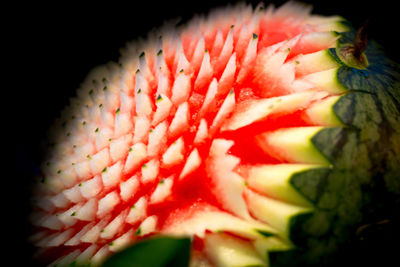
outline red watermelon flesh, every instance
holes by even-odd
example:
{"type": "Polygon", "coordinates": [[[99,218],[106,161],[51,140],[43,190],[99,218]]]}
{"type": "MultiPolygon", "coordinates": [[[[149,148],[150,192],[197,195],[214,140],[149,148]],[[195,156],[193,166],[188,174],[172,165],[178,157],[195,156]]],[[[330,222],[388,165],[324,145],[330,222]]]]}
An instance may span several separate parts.
{"type": "Polygon", "coordinates": [[[325,50],[336,46],[337,32],[345,30],[337,17],[320,17],[309,14],[309,9],[291,3],[278,8],[254,8],[241,5],[213,12],[206,18],[200,18],[191,22],[181,30],[166,29],[149,36],[148,41],[131,43],[124,50],[119,64],[100,66],[91,72],[53,129],[53,146],[43,164],[41,177],[34,193],[35,209],[31,217],[36,229],[30,240],[38,247],[36,257],[47,263],[90,262],[98,264],[115,252],[146,237],[159,233],[196,236],[193,248],[207,263],[218,265],[218,256],[211,247],[222,240],[211,232],[223,231],[229,240],[241,247],[256,250],[263,233],[277,233],[285,238],[285,222],[281,222],[278,215],[266,216],[273,211],[258,212],[260,203],[273,203],[287,207],[288,212],[308,210],[309,206],[306,200],[264,187],[255,176],[262,169],[277,170],[286,166],[289,170],[320,166],[330,166],[328,161],[303,142],[323,127],[341,124],[329,112],[328,108],[342,92],[336,88],[320,85],[317,74],[325,74],[337,68],[337,63],[325,59],[325,50]],[[321,117],[321,110],[329,115],[321,117]]]}

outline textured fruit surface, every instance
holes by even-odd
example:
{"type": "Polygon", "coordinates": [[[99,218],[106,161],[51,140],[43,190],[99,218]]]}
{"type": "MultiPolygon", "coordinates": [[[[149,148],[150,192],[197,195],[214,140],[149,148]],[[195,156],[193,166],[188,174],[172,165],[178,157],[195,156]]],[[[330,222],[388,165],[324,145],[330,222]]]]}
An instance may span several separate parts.
{"type": "Polygon", "coordinates": [[[399,185],[400,125],[399,67],[385,58],[379,47],[372,43],[364,51],[370,65],[364,69],[353,69],[340,60],[337,53],[343,45],[354,42],[354,31],[339,17],[323,17],[310,14],[310,9],[290,2],[278,9],[240,5],[214,11],[207,17],[195,19],[182,28],[167,27],[150,35],[147,41],[132,43],[124,49],[120,61],[96,68],[88,76],[52,130],[49,152],[32,199],[35,209],[31,216],[35,231],[30,240],[39,248],[35,256],[44,262],[59,266],[71,263],[99,265],[113,253],[155,234],[193,237],[191,264],[203,266],[293,265],[317,263],[320,259],[337,251],[374,211],[386,203],[398,204],[399,185]]]}

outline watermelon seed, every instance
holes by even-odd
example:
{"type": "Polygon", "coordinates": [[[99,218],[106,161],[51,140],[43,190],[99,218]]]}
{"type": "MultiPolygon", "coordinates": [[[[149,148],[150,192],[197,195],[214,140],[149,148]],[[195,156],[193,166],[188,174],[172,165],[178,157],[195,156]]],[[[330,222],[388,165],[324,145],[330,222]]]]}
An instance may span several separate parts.
{"type": "Polygon", "coordinates": [[[86,158],[91,159],[91,156],[89,155],[86,156],[88,157],[86,158]]]}
{"type": "Polygon", "coordinates": [[[295,61],[296,66],[297,65],[301,63],[299,61],[295,61]]]}
{"type": "Polygon", "coordinates": [[[253,39],[257,39],[258,37],[258,35],[254,33],[253,34],[253,39]]]}
{"type": "Polygon", "coordinates": [[[145,56],[145,52],[143,51],[139,56],[139,58],[141,58],[145,56]]]}
{"type": "Polygon", "coordinates": [[[157,95],[159,96],[157,97],[156,102],[163,100],[162,99],[161,95],[157,95]]]}
{"type": "Polygon", "coordinates": [[[96,128],[95,131],[96,133],[99,132],[99,128],[96,128]]]}
{"type": "Polygon", "coordinates": [[[141,92],[141,88],[139,88],[137,92],[137,94],[140,94],[141,92]]]}
{"type": "Polygon", "coordinates": [[[129,152],[132,152],[133,150],[132,146],[130,149],[129,147],[129,152]]]}
{"type": "Polygon", "coordinates": [[[146,168],[147,166],[148,165],[144,164],[143,163],[142,168],[146,168]]]}
{"type": "Polygon", "coordinates": [[[82,125],[86,125],[86,121],[84,121],[83,120],[82,125]]]}
{"type": "Polygon", "coordinates": [[[92,95],[93,94],[93,90],[92,88],[89,92],[89,95],[92,95]]]}
{"type": "Polygon", "coordinates": [[[108,81],[107,80],[104,76],[102,79],[103,84],[104,83],[108,81]]]}
{"type": "Polygon", "coordinates": [[[134,205],[130,208],[133,209],[135,208],[135,205],[134,205]]]}
{"type": "Polygon", "coordinates": [[[74,164],[76,163],[71,163],[72,166],[76,165],[74,164]]]}
{"type": "Polygon", "coordinates": [[[208,49],[205,49],[205,53],[208,53],[209,52],[208,49]]]}
{"type": "Polygon", "coordinates": [[[159,184],[163,184],[164,183],[164,179],[161,179],[159,183],[159,184]]]}
{"type": "Polygon", "coordinates": [[[162,50],[161,48],[157,53],[157,56],[161,55],[163,51],[162,50]]]}
{"type": "Polygon", "coordinates": [[[101,104],[100,103],[99,108],[102,108],[103,104],[101,104]]]}
{"type": "Polygon", "coordinates": [[[81,187],[82,185],[82,183],[79,183],[78,186],[81,187]]]}
{"type": "Polygon", "coordinates": [[[73,216],[77,215],[76,214],[76,212],[74,212],[70,215],[73,216]]]}
{"type": "Polygon", "coordinates": [[[107,86],[104,86],[103,91],[106,91],[107,90],[107,86]]]}
{"type": "Polygon", "coordinates": [[[102,173],[106,172],[107,171],[107,167],[105,167],[102,171],[102,173]]]}
{"type": "Polygon", "coordinates": [[[183,73],[184,71],[184,69],[182,69],[181,68],[180,73],[183,73]]]}
{"type": "Polygon", "coordinates": [[[236,25],[231,25],[230,27],[232,30],[235,26],[236,25]]]}
{"type": "Polygon", "coordinates": [[[102,233],[106,230],[103,229],[102,228],[100,232],[102,233]]]}
{"type": "Polygon", "coordinates": [[[115,243],[113,242],[111,242],[107,245],[111,246],[115,243]]]}
{"type": "Polygon", "coordinates": [[[69,131],[66,135],[66,136],[70,136],[70,132],[69,131]]]}
{"type": "Polygon", "coordinates": [[[138,74],[140,71],[140,69],[137,69],[135,73],[136,74],[138,74]]]}
{"type": "Polygon", "coordinates": [[[73,144],[73,148],[76,148],[78,146],[74,145],[73,144]]]}
{"type": "Polygon", "coordinates": [[[136,237],[137,236],[141,234],[141,227],[139,227],[135,233],[136,237]]]}
{"type": "Polygon", "coordinates": [[[59,170],[58,169],[57,174],[59,174],[63,171],[61,170],[59,170]]]}
{"type": "Polygon", "coordinates": [[[115,112],[117,115],[120,111],[120,108],[118,108],[115,112]]]}
{"type": "Polygon", "coordinates": [[[112,138],[108,138],[110,139],[107,141],[111,142],[112,140],[112,138]]]}
{"type": "Polygon", "coordinates": [[[291,48],[287,48],[287,49],[288,54],[291,50],[291,48]]]}

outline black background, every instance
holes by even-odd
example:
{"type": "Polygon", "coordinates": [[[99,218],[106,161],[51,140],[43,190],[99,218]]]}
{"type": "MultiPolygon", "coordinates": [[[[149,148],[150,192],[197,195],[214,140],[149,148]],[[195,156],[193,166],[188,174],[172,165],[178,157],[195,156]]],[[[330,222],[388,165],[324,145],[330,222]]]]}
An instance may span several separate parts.
{"type": "MultiPolygon", "coordinates": [[[[6,162],[3,171],[11,170],[10,174],[3,174],[1,178],[8,183],[3,184],[4,208],[2,220],[11,224],[1,229],[6,232],[3,243],[10,251],[4,257],[16,260],[14,265],[23,266],[31,266],[30,255],[31,249],[25,241],[29,228],[25,218],[28,213],[29,181],[31,174],[37,172],[37,167],[40,161],[40,148],[45,136],[46,130],[66,104],[86,75],[93,67],[111,60],[116,61],[119,55],[119,50],[126,42],[147,34],[152,28],[161,26],[164,21],[180,17],[186,21],[197,13],[206,13],[211,8],[236,2],[223,0],[211,1],[191,1],[171,0],[162,2],[152,1],[132,1],[128,4],[115,2],[86,4],[65,2],[50,5],[40,4],[18,4],[1,11],[8,17],[3,25],[6,35],[2,42],[9,46],[4,50],[2,65],[7,67],[7,72],[3,73],[3,79],[11,81],[8,85],[3,85],[2,108],[3,133],[9,136],[2,139],[10,155],[11,163],[6,162]]],[[[353,22],[354,26],[361,26],[367,18],[372,17],[370,33],[370,37],[385,46],[389,56],[400,62],[397,37],[399,24],[399,16],[392,1],[376,1],[372,4],[367,1],[302,1],[314,5],[314,13],[329,15],[339,14],[353,22]]],[[[357,251],[354,257],[364,258],[364,251],[357,251]]],[[[285,1],[273,1],[278,7],[285,1]]],[[[259,1],[246,1],[256,5],[259,1]]],[[[377,258],[387,255],[378,253],[377,258]]]]}

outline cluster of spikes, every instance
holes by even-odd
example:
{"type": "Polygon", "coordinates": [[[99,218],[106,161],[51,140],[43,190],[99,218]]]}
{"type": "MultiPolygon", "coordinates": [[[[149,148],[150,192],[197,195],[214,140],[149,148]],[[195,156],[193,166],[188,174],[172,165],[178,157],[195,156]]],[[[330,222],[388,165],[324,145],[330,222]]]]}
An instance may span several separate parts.
{"type": "Polygon", "coordinates": [[[199,17],[180,28],[167,27],[161,31],[152,33],[148,40],[128,44],[119,62],[98,67],[89,74],[52,130],[49,151],[41,169],[42,173],[36,183],[32,201],[35,206],[30,218],[35,230],[30,240],[37,248],[36,257],[57,266],[73,262],[91,262],[94,266],[121,249],[156,233],[193,236],[198,248],[205,247],[199,258],[212,262],[214,250],[209,249],[219,237],[212,234],[218,232],[239,247],[253,250],[256,255],[268,233],[278,233],[279,239],[287,239],[287,225],[279,218],[311,208],[309,203],[297,194],[272,190],[273,186],[260,181],[258,173],[272,173],[289,165],[300,170],[309,166],[328,166],[329,162],[317,152],[311,155],[295,154],[308,149],[309,142],[291,142],[289,137],[297,134],[300,139],[310,137],[324,126],[340,124],[335,117],[320,116],[322,107],[337,100],[341,92],[321,81],[337,68],[336,62],[322,64],[327,49],[336,45],[337,33],[346,30],[339,22],[341,18],[310,15],[310,9],[291,2],[278,8],[258,6],[254,8],[242,4],[213,11],[206,17],[199,17]],[[266,207],[278,205],[282,214],[278,216],[266,207]]]}

